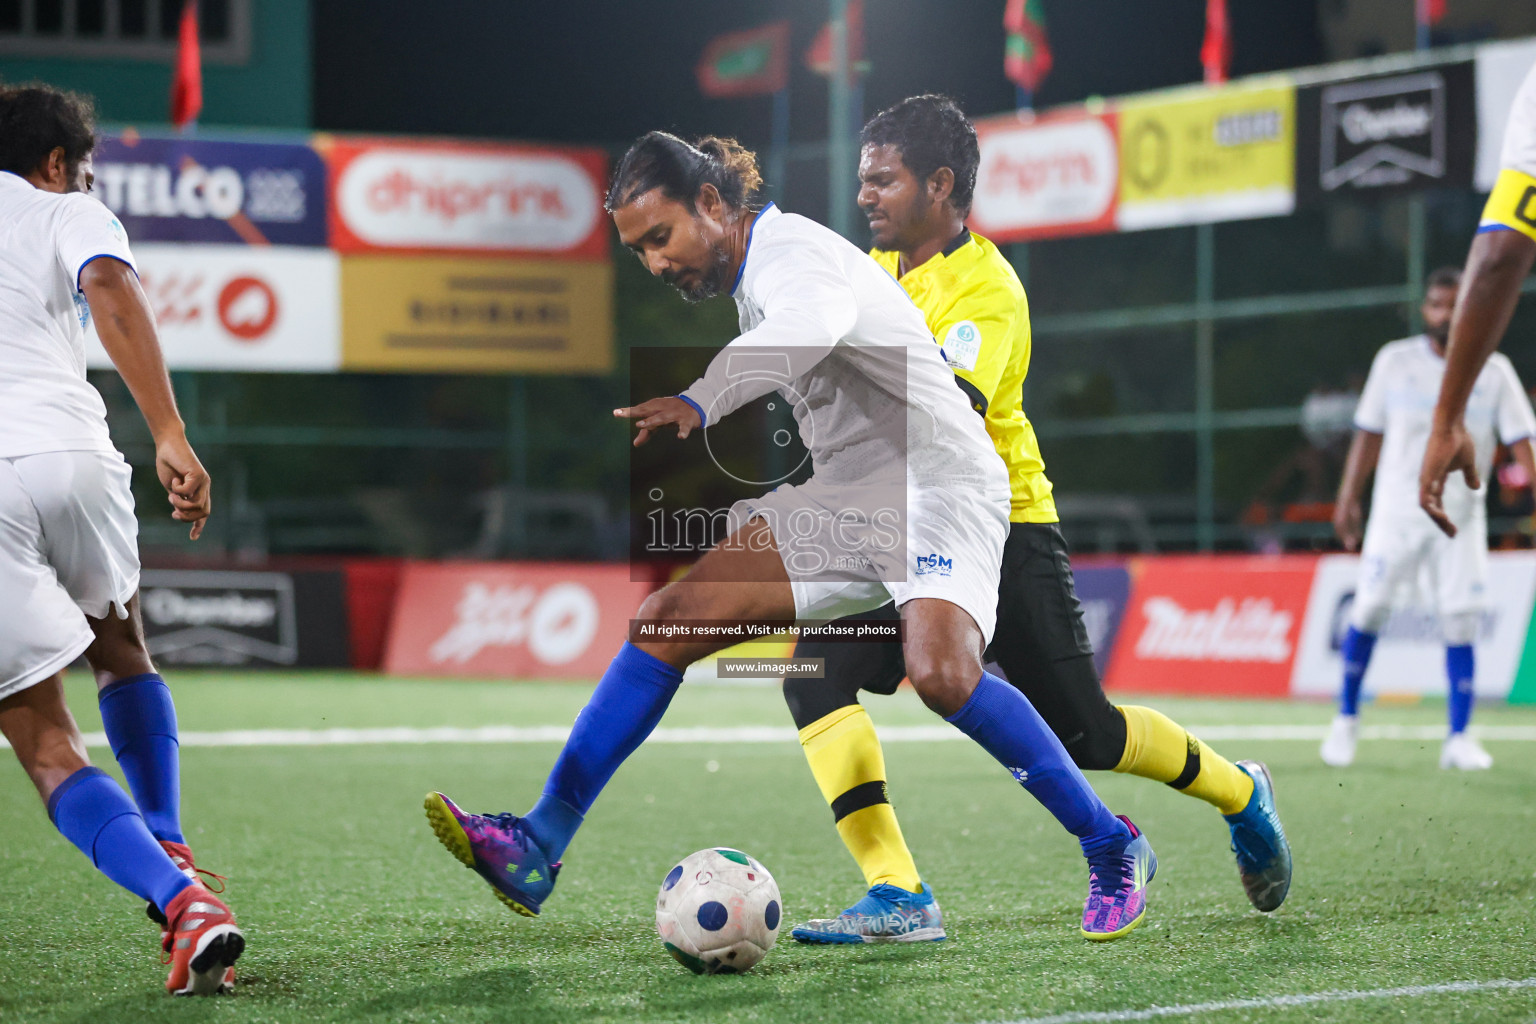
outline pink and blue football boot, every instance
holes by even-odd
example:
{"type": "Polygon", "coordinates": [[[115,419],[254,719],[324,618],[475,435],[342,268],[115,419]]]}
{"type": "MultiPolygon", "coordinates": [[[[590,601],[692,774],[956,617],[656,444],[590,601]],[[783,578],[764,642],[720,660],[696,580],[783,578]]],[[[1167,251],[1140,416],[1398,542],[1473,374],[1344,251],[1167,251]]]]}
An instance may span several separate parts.
{"type": "Polygon", "coordinates": [[[1123,845],[1090,857],[1090,893],[1085,903],[1081,927],[1082,936],[1093,941],[1108,941],[1124,936],[1140,924],[1145,914],[1145,888],[1155,875],[1157,864],[1156,855],[1146,838],[1127,817],[1120,815],[1120,819],[1130,830],[1130,839],[1123,845]]]}
{"type": "Polygon", "coordinates": [[[552,890],[561,865],[550,862],[531,836],[523,819],[511,814],[481,815],[465,812],[443,794],[434,792],[425,796],[424,807],[429,821],[438,839],[461,863],[477,872],[491,885],[500,901],[519,915],[536,917],[552,890]]]}

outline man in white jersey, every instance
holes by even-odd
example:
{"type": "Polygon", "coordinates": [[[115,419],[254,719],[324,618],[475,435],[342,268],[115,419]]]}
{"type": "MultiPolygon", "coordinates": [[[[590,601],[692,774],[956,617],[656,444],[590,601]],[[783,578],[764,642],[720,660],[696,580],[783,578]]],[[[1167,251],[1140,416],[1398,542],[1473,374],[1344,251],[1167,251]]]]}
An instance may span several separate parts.
{"type": "MultiPolygon", "coordinates": [[[[1454,537],[1446,536],[1416,506],[1417,479],[1432,426],[1433,404],[1445,372],[1445,346],[1461,274],[1453,267],[1431,273],[1421,309],[1426,333],[1386,345],[1376,355],[1355,416],[1356,428],[1336,504],[1335,527],[1345,547],[1353,551],[1360,543],[1361,497],[1366,476],[1376,470],[1369,523],[1365,530],[1359,581],[1343,646],[1344,672],[1340,709],[1320,750],[1325,763],[1343,767],[1354,761],[1358,735],[1358,707],[1361,685],[1377,637],[1400,593],[1426,581],[1442,627],[1448,682],[1448,731],[1440,757],[1441,768],[1489,769],[1492,758],[1467,731],[1474,694],[1474,644],[1480,618],[1486,607],[1487,541],[1485,492],[1455,477],[1447,481],[1442,498],[1444,512],[1457,529],[1454,537]]],[[[1479,375],[1466,410],[1466,428],[1474,444],[1477,472],[1486,479],[1498,443],[1506,444],[1529,477],[1536,474],[1531,439],[1536,433],[1536,416],[1507,357],[1496,353],[1479,375]]]]}
{"type": "MultiPolygon", "coordinates": [[[[733,506],[730,536],[703,555],[684,579],[647,598],[636,619],[663,628],[632,634],[581,713],[535,807],[526,815],[470,815],[436,792],[425,799],[429,819],[440,840],[465,865],[479,872],[513,911],[536,916],[552,888],[562,855],[603,785],[659,722],[687,665],[736,641],[696,631],[673,637],[664,631],[698,622],[829,620],[895,602],[901,610],[908,675],[923,701],[991,753],[1078,838],[1091,870],[1082,930],[1089,939],[1116,939],[1142,921],[1145,887],[1156,868],[1150,845],[1128,820],[1111,815],[1022,693],[982,669],[981,654],[991,635],[1010,502],[1005,468],[917,310],[893,278],[857,248],[820,224],[749,202],[761,183],[754,157],[731,140],[707,138],[694,145],[656,131],[637,140],[617,166],[606,203],[621,239],[649,268],[693,302],[729,292],[737,301],[742,334],[716,354],[704,376],[680,394],[614,412],[638,423],[637,446],[668,425],[684,439],[770,392],[790,402],[814,467],[809,480],[733,506]]],[[[730,965],[689,964],[710,972],[730,965]]]]}
{"type": "Polygon", "coordinates": [[[1536,259],[1536,69],[1534,65],[1518,89],[1506,126],[1501,155],[1501,169],[1468,254],[1465,276],[1450,331],[1445,372],[1419,478],[1419,504],[1445,533],[1454,536],[1457,529],[1442,501],[1448,475],[1460,471],[1469,487],[1480,487],[1475,444],[1462,420],[1468,399],[1489,355],[1497,348],[1519,299],[1521,286],[1536,259]]]}
{"type": "Polygon", "coordinates": [[[190,524],[195,539],[210,509],[208,476],[187,441],[158,344],[155,325],[122,226],[106,207],[91,197],[94,117],[89,100],[42,85],[0,88],[0,727],[60,830],[108,877],[148,901],[172,969],[165,987],[174,994],[212,994],[228,988],[245,941],[228,908],[200,883],[179,821],[179,770],[174,706],[145,649],[137,596],[139,569],[130,469],[109,438],[104,405],[85,375],[85,330],[90,320],[144,415],[156,443],[156,469],[177,519],[190,524]],[[83,653],[95,673],[106,735],[133,792],[132,800],[110,777],[87,763],[83,741],[63,699],[63,670],[83,653]]]}

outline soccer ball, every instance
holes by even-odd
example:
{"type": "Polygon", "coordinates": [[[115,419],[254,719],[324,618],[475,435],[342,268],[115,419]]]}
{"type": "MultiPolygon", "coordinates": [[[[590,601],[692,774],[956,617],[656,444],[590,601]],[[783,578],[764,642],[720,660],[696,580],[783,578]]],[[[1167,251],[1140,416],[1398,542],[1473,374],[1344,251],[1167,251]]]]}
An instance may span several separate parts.
{"type": "Polygon", "coordinates": [[[656,905],[657,929],[664,946],[678,961],[697,974],[745,973],[758,963],[774,945],[781,919],[780,893],[774,879],[759,862],[739,850],[714,848],[696,852],[671,869],[662,882],[656,905]]]}

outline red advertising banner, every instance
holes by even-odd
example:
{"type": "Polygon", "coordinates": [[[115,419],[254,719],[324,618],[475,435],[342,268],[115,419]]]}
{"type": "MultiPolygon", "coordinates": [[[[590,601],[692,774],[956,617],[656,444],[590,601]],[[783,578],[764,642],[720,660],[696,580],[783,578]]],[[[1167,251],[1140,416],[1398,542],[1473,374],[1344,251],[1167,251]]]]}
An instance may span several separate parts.
{"type": "Polygon", "coordinates": [[[610,255],[608,229],[601,205],[607,181],[607,157],[600,149],[441,141],[318,137],[315,144],[330,165],[328,209],[332,246],[341,252],[453,253],[475,255],[519,255],[607,261],[610,255]]]}
{"type": "Polygon", "coordinates": [[[627,638],[629,622],[653,587],[631,582],[628,565],[537,563],[406,563],[396,598],[383,669],[393,675],[544,679],[557,678],[597,679],[627,638]]]}
{"type": "Polygon", "coordinates": [[[1120,630],[1106,683],[1112,689],[1157,693],[1246,697],[1288,697],[1291,675],[1317,563],[1314,556],[1186,557],[1134,559],[1132,597],[1120,630]]]}
{"type": "Polygon", "coordinates": [[[995,241],[1015,241],[1114,231],[1119,181],[1119,151],[1115,116],[1073,111],[1023,119],[1013,114],[976,121],[980,153],[977,181],[969,223],[976,231],[995,241]]]}

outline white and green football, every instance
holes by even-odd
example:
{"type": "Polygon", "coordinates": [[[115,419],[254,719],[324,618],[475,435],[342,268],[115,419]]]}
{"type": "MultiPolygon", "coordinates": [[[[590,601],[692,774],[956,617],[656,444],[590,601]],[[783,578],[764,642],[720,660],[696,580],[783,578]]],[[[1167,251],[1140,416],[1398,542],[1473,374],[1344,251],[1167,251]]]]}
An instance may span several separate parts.
{"type": "Polygon", "coordinates": [[[773,877],[757,860],[740,851],[727,848],[710,848],[691,854],[670,870],[663,881],[656,904],[657,929],[665,948],[681,963],[697,974],[742,973],[758,964],[775,943],[782,915],[779,890],[773,877]]]}

